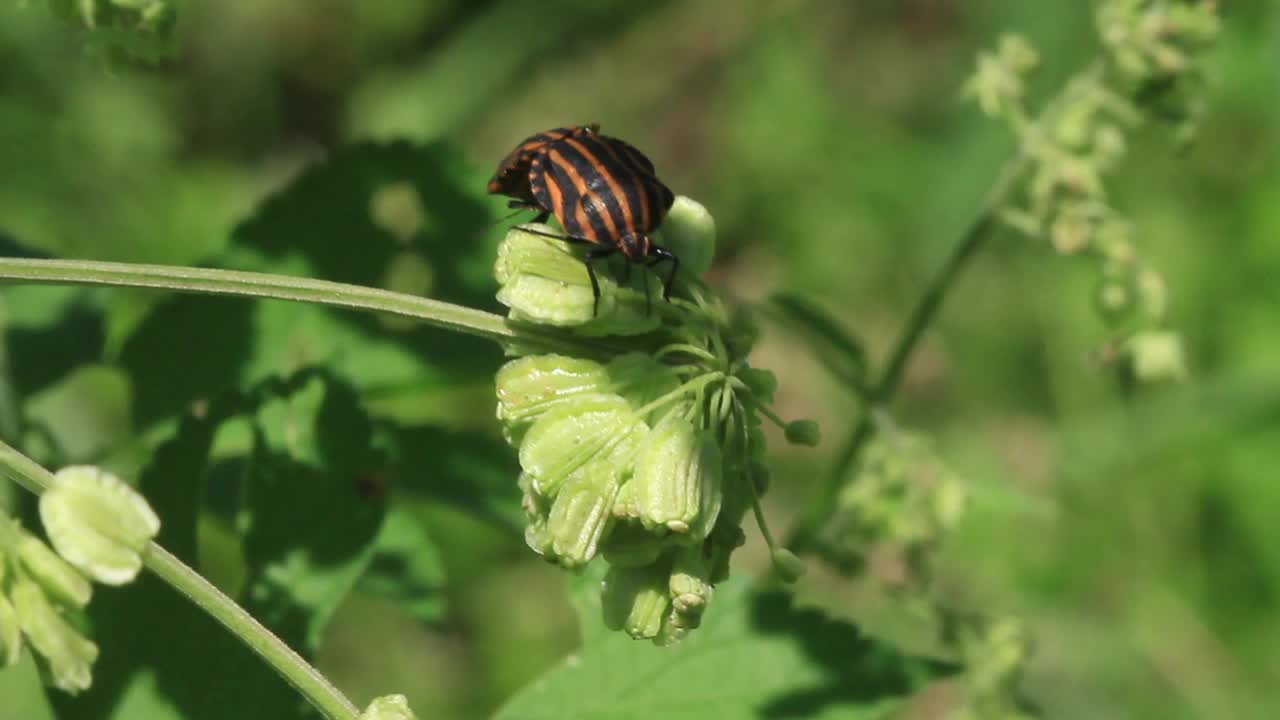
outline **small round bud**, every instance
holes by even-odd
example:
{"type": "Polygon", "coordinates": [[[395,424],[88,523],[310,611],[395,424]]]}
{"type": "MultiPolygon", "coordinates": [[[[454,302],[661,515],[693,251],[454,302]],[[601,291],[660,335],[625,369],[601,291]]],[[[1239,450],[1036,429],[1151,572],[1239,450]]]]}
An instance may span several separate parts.
{"type": "Polygon", "coordinates": [[[91,466],[73,466],[59,471],[51,488],[41,496],[39,504],[40,515],[53,546],[63,558],[92,578],[105,584],[118,585],[132,581],[142,567],[142,554],[159,530],[160,520],[141,495],[113,475],[91,466]]]}
{"type": "Polygon", "coordinates": [[[660,243],[678,257],[680,262],[680,272],[700,276],[710,268],[715,255],[716,233],[714,220],[704,206],[685,196],[677,196],[665,220],[660,233],[660,243]]]}
{"type": "Polygon", "coordinates": [[[1187,377],[1187,369],[1181,337],[1176,333],[1168,331],[1152,330],[1137,333],[1126,341],[1124,348],[1128,366],[1135,378],[1141,382],[1180,381],[1187,377]]]}
{"type": "Polygon", "coordinates": [[[737,377],[745,383],[751,392],[755,399],[763,403],[772,403],[778,386],[777,378],[771,371],[749,367],[741,370],[737,373],[737,377]]]}
{"type": "Polygon", "coordinates": [[[811,447],[817,446],[820,441],[820,429],[816,421],[810,420],[798,420],[787,423],[785,427],[785,438],[789,443],[811,447]]]}
{"type": "Polygon", "coordinates": [[[359,720],[416,720],[416,716],[410,708],[404,695],[394,694],[376,698],[360,716],[359,720]]]}
{"type": "Polygon", "coordinates": [[[776,573],[784,582],[793,583],[805,574],[806,568],[802,560],[787,548],[774,548],[771,554],[772,563],[776,573]]]}

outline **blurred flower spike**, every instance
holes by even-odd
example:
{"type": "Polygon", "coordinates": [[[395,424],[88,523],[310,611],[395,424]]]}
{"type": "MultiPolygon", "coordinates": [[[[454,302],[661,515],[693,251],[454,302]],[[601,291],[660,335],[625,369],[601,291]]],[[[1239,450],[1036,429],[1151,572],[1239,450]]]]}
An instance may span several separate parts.
{"type": "MultiPolygon", "coordinates": [[[[1219,33],[1217,3],[1210,0],[1102,0],[1096,4],[1095,23],[1106,52],[1103,60],[1075,77],[1037,116],[1027,104],[1026,87],[1036,54],[1023,38],[1004,37],[995,53],[981,53],[967,90],[987,115],[1003,119],[1018,142],[1028,166],[1027,179],[999,215],[1007,225],[1063,255],[1078,255],[1094,260],[1101,277],[1095,304],[1113,334],[1104,347],[1129,347],[1125,360],[1154,354],[1137,349],[1149,347],[1149,333],[1167,334],[1167,294],[1162,276],[1142,259],[1137,249],[1133,224],[1111,205],[1104,178],[1118,166],[1128,150],[1128,134],[1145,122],[1175,120],[1180,139],[1191,138],[1200,113],[1200,64],[1219,33]]],[[[1181,377],[1175,360],[1157,369],[1145,362],[1146,371],[1129,373],[1140,381],[1181,377]]]]}
{"type": "MultiPolygon", "coordinates": [[[[642,277],[648,270],[621,267],[600,265],[601,295],[598,314],[580,247],[513,228],[501,246],[495,272],[501,286],[497,298],[509,307],[511,321],[555,326],[583,336],[608,335],[612,356],[587,358],[556,354],[529,354],[507,363],[496,376],[497,414],[508,441],[519,450],[527,544],[548,560],[574,570],[599,557],[609,566],[601,588],[606,625],[661,645],[676,642],[699,624],[717,583],[728,577],[729,555],[744,541],[743,520],[750,509],[763,521],[757,500],[766,487],[764,418],[786,429],[787,440],[808,445],[818,442],[817,426],[811,422],[784,423],[768,406],[777,381],[770,372],[750,367],[745,360],[756,334],[748,317],[730,313],[696,276],[708,267],[714,251],[714,222],[703,207],[684,197],[678,198],[656,242],[674,248],[683,262],[670,302],[663,301],[659,279],[642,277]]],[[[798,561],[779,564],[779,575],[792,579],[800,573],[798,561]]]]}

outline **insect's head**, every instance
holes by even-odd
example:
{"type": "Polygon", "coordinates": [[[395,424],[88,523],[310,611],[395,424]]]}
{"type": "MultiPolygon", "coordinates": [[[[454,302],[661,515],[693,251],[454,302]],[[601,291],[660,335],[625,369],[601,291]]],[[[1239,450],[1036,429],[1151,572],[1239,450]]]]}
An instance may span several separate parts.
{"type": "Polygon", "coordinates": [[[620,239],[619,250],[629,261],[638,262],[649,256],[652,248],[652,243],[649,237],[641,232],[625,232],[620,239]]]}

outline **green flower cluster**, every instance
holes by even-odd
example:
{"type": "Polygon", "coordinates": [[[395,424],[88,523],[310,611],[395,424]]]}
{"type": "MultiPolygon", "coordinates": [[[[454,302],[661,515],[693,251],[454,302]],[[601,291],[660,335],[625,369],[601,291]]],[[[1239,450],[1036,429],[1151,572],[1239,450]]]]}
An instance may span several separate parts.
{"type": "Polygon", "coordinates": [[[91,467],[68,467],[56,474],[54,485],[40,497],[40,516],[56,552],[14,521],[0,515],[0,669],[18,661],[25,642],[35,651],[54,687],[73,693],[90,688],[92,665],[98,654],[98,646],[83,636],[69,618],[85,608],[93,594],[90,579],[115,586],[133,580],[142,565],[141,553],[159,529],[159,520],[142,497],[115,477],[91,467]]]}
{"type": "Polygon", "coordinates": [[[899,589],[925,590],[933,576],[933,559],[946,536],[959,522],[964,512],[966,494],[963,482],[938,459],[923,436],[890,428],[878,433],[865,449],[856,471],[839,496],[836,513],[821,537],[824,551],[838,566],[848,571],[862,571],[876,552],[895,561],[879,568],[880,579],[899,589]]]}
{"type": "Polygon", "coordinates": [[[1111,205],[1103,179],[1126,155],[1129,134],[1150,119],[1176,118],[1184,131],[1190,131],[1198,114],[1198,61],[1219,32],[1216,3],[1155,0],[1106,0],[1097,4],[1096,21],[1106,51],[1105,60],[1074,78],[1036,119],[1026,104],[1027,79],[1038,64],[1037,54],[1026,40],[1016,36],[1003,37],[996,52],[982,54],[966,90],[988,115],[1005,120],[1031,164],[1030,176],[1018,200],[1001,209],[1001,220],[1029,237],[1044,240],[1061,255],[1083,255],[1095,261],[1101,271],[1096,303],[1100,316],[1112,327],[1112,338],[1103,346],[1102,360],[1119,363],[1129,377],[1140,381],[1175,380],[1186,374],[1179,337],[1164,327],[1167,321],[1167,290],[1162,276],[1141,258],[1135,243],[1133,225],[1111,205]]]}
{"type": "MultiPolygon", "coordinates": [[[[778,421],[796,441],[816,442],[816,427],[806,422],[783,424],[768,407],[777,383],[771,373],[750,367],[745,359],[756,333],[744,315],[731,315],[689,271],[704,270],[712,255],[714,226],[702,206],[681,197],[667,220],[664,243],[685,261],[670,304],[662,300],[660,282],[646,282],[636,267],[629,282],[617,280],[628,271],[618,266],[600,274],[599,314],[579,249],[558,240],[513,229],[503,242],[496,267],[500,301],[509,306],[511,320],[560,327],[582,336],[608,336],[604,357],[582,357],[559,354],[531,354],[508,362],[496,375],[497,413],[508,441],[519,451],[527,543],[536,553],[568,569],[579,569],[599,556],[609,566],[601,588],[606,625],[662,645],[674,642],[699,624],[716,584],[728,576],[729,556],[746,539],[741,526],[748,509],[755,509],[768,481],[760,416],[778,421]]],[[[780,549],[774,555],[784,575],[797,575],[795,557],[780,549]]]]}

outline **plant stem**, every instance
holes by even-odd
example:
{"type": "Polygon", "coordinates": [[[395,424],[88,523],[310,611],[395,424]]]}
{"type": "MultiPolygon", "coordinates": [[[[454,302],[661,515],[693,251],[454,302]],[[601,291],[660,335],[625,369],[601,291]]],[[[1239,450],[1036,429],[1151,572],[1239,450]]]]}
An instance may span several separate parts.
{"type": "Polygon", "coordinates": [[[17,258],[0,258],[0,280],[34,283],[79,284],[152,288],[190,293],[278,299],[373,311],[412,318],[434,326],[502,342],[512,341],[550,351],[597,355],[604,349],[600,344],[553,331],[512,324],[499,315],[436,300],[362,286],[274,274],[201,268],[78,260],[52,260],[17,258]]]}
{"type": "MultiPolygon", "coordinates": [[[[261,657],[329,720],[356,720],[361,713],[346,697],[313,667],[236,603],[195,571],[156,543],[151,543],[143,554],[145,566],[155,575],[178,591],[219,622],[261,657]]],[[[51,473],[9,445],[0,441],[0,472],[38,496],[50,487],[53,481],[51,473]]]]}
{"type": "Polygon", "coordinates": [[[848,438],[838,451],[830,472],[823,480],[814,497],[797,520],[788,539],[788,545],[797,551],[807,549],[815,540],[818,532],[834,509],[841,489],[862,448],[875,432],[875,414],[890,403],[897,391],[908,363],[923,334],[934,321],[944,301],[966,265],[998,227],[998,214],[1031,165],[1035,155],[1036,145],[1070,100],[1092,91],[1100,80],[1104,69],[1103,63],[1095,62],[1077,76],[1045,107],[1032,126],[1026,130],[1017,155],[1007,162],[986,197],[977,218],[953,248],[949,256],[918,301],[894,345],[882,375],[867,394],[867,404],[848,438]]]}

